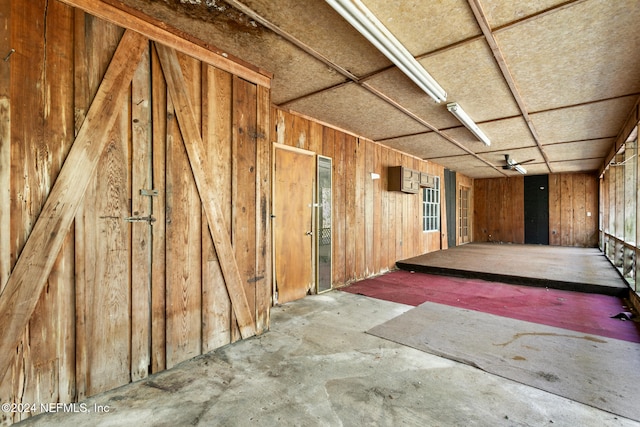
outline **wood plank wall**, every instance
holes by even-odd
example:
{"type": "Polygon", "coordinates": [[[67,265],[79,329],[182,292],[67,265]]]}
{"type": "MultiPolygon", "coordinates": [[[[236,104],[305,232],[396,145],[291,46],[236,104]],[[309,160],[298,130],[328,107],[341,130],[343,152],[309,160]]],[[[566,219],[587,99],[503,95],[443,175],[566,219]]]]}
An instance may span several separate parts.
{"type": "Polygon", "coordinates": [[[483,179],[474,179],[474,242],[499,242],[524,243],[524,181],[523,176],[518,177],[483,179]]]}
{"type": "Polygon", "coordinates": [[[553,174],[549,176],[549,244],[559,246],[598,247],[598,195],[599,183],[597,177],[593,174],[553,174]]]}
{"type": "MultiPolygon", "coordinates": [[[[444,167],[410,156],[363,138],[341,131],[279,108],[272,107],[271,140],[275,142],[308,150],[333,159],[333,287],[342,286],[352,281],[394,269],[396,261],[447,247],[444,194],[444,167]],[[388,182],[387,168],[391,166],[403,166],[440,176],[443,228],[441,232],[422,233],[422,194],[409,194],[387,190],[388,182]],[[371,180],[371,171],[380,174],[380,180],[371,180]]],[[[471,179],[462,176],[458,182],[471,184],[471,179]]]]}
{"type": "MultiPolygon", "coordinates": [[[[73,402],[165,369],[183,361],[241,338],[221,267],[230,260],[218,258],[185,146],[183,135],[154,44],[149,42],[114,127],[105,137],[108,141],[79,207],[64,244],[15,353],[0,356],[10,359],[10,368],[0,381],[0,402],[73,402]],[[155,217],[155,222],[126,222],[125,217],[155,217]],[[157,195],[146,195],[140,190],[157,190],[157,195]]],[[[16,51],[5,61],[0,61],[0,268],[0,291],[5,286],[88,111],[124,30],[54,0],[0,1],[0,40],[16,51]]],[[[233,245],[234,255],[258,334],[268,328],[271,291],[270,231],[267,217],[270,195],[268,122],[270,113],[269,90],[182,54],[177,54],[205,148],[217,203],[233,245]]],[[[0,425],[8,425],[30,415],[0,412],[0,425]]]]}
{"type": "MultiPolygon", "coordinates": [[[[594,174],[550,174],[549,179],[549,245],[596,247],[598,242],[598,180],[594,174]],[[587,212],[591,212],[591,216],[587,216],[587,212]]],[[[506,178],[480,179],[474,180],[474,242],[495,242],[524,243],[524,176],[506,178]]]]}

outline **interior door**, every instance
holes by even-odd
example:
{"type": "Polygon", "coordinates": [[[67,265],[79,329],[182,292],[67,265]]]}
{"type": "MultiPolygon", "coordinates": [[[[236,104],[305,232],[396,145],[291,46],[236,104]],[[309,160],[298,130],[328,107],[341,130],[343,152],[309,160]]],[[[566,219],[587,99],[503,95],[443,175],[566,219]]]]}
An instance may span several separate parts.
{"type": "Polygon", "coordinates": [[[525,244],[536,244],[549,245],[549,220],[548,189],[548,175],[540,175],[538,176],[524,176],[524,196],[525,244]]]}
{"type": "Polygon", "coordinates": [[[281,145],[275,145],[274,154],[274,167],[273,224],[274,236],[275,280],[276,294],[274,300],[279,304],[303,298],[314,285],[314,246],[313,225],[316,160],[315,153],[281,145]]]}

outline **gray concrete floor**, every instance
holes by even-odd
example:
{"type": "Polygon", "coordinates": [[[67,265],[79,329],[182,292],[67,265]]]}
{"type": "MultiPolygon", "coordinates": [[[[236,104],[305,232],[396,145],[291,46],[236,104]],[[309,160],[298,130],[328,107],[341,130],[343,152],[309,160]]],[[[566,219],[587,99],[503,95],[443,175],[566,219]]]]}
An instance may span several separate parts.
{"type": "Polygon", "coordinates": [[[78,414],[64,411],[37,416],[21,422],[20,426],[90,425],[95,426],[179,426],[183,425],[236,426],[498,426],[639,426],[636,422],[442,358],[366,334],[366,330],[399,315],[413,307],[332,290],[272,309],[271,330],[264,335],[229,345],[141,381],[95,396],[76,407],[78,414]]]}

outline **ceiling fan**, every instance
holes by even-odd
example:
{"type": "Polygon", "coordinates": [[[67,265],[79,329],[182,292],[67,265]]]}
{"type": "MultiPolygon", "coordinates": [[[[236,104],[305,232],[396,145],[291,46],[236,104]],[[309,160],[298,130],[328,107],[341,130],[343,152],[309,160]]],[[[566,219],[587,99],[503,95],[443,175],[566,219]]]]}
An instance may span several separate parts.
{"type": "Polygon", "coordinates": [[[505,158],[506,164],[501,167],[505,170],[515,170],[522,174],[526,174],[528,172],[520,165],[534,161],[536,159],[531,159],[520,162],[516,162],[515,160],[511,159],[509,154],[504,154],[505,158]]]}

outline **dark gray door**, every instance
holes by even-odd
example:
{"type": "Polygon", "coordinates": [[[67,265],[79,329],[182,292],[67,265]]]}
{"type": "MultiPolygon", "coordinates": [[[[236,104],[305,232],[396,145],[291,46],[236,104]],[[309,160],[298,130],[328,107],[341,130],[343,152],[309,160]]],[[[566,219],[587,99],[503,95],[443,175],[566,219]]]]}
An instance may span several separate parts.
{"type": "Polygon", "coordinates": [[[456,201],[457,197],[456,178],[456,172],[446,169],[444,174],[445,182],[445,194],[447,229],[447,233],[448,247],[452,247],[456,246],[456,231],[457,227],[456,220],[456,201]]]}
{"type": "Polygon", "coordinates": [[[524,199],[525,237],[525,244],[538,244],[549,245],[549,220],[548,179],[548,175],[539,175],[537,176],[524,176],[524,199]]]}

